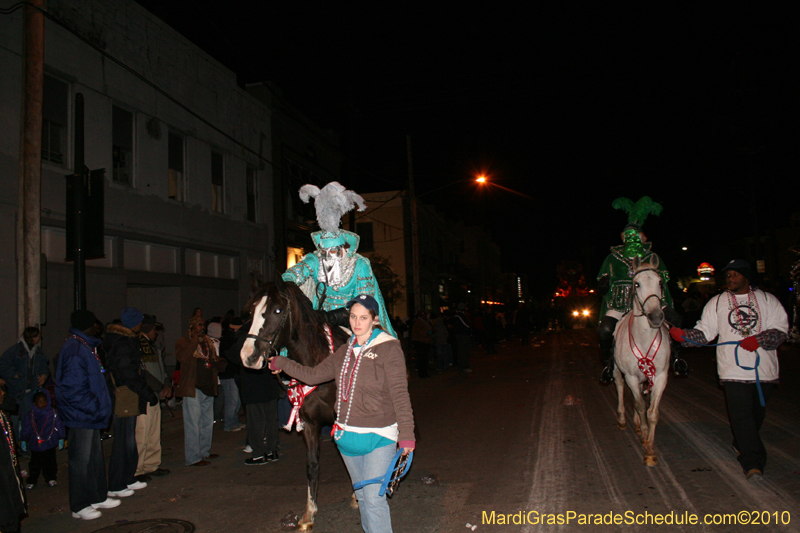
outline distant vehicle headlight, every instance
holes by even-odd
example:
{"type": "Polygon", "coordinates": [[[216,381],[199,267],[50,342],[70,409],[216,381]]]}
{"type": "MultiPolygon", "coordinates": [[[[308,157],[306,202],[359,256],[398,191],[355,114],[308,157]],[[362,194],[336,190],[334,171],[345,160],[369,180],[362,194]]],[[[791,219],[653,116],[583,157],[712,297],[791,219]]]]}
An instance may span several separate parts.
{"type": "Polygon", "coordinates": [[[572,313],[572,314],[574,317],[578,317],[579,316],[579,312],[576,310],[575,309],[572,313]]]}
{"type": "Polygon", "coordinates": [[[590,315],[590,311],[588,309],[584,309],[582,313],[584,317],[585,316],[589,316],[590,315]]]}

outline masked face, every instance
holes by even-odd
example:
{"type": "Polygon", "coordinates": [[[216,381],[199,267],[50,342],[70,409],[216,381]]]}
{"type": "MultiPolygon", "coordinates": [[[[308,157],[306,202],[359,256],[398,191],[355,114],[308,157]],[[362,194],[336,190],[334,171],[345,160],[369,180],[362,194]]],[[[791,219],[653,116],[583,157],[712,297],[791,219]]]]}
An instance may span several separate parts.
{"type": "Polygon", "coordinates": [[[644,249],[640,232],[633,228],[628,228],[623,232],[624,248],[624,257],[631,257],[638,256],[642,257],[644,253],[644,249]]]}

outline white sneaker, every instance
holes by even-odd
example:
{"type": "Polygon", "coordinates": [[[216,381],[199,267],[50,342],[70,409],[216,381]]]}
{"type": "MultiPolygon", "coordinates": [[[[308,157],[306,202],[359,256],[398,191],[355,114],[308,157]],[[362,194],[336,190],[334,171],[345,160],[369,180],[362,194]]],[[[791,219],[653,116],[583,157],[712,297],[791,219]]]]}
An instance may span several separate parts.
{"type": "Polygon", "coordinates": [[[91,507],[95,509],[107,509],[116,507],[120,505],[121,500],[108,497],[105,501],[98,503],[91,504],[91,507]]]}
{"type": "Polygon", "coordinates": [[[242,451],[245,453],[252,453],[253,450],[252,449],[250,445],[248,444],[242,451]]]}
{"type": "Polygon", "coordinates": [[[91,520],[101,517],[102,513],[91,506],[89,506],[76,513],[74,511],[72,514],[73,518],[77,518],[85,520],[91,520]]]}
{"type": "Polygon", "coordinates": [[[110,497],[115,498],[119,498],[128,497],[134,494],[134,491],[128,488],[117,491],[110,491],[106,494],[110,497]]]}
{"type": "Polygon", "coordinates": [[[57,486],[57,481],[55,480],[51,480],[46,483],[50,486],[53,487],[57,486]]]}
{"type": "Polygon", "coordinates": [[[127,485],[127,488],[131,490],[139,490],[147,487],[147,483],[145,482],[144,482],[137,481],[132,484],[127,485]]]}

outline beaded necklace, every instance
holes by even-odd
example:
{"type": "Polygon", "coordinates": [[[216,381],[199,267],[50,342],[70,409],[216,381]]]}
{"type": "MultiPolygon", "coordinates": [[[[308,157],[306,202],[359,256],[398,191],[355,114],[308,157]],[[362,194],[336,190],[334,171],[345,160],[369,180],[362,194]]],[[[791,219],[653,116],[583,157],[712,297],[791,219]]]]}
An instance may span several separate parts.
{"type": "Polygon", "coordinates": [[[71,335],[71,337],[76,339],[85,345],[90,351],[94,356],[99,364],[101,373],[105,373],[105,369],[96,351],[96,347],[94,348],[90,347],[86,341],[80,337],[76,335],[71,335]]]}
{"type": "Polygon", "coordinates": [[[15,467],[18,466],[18,460],[16,450],[16,446],[14,440],[13,431],[11,430],[11,426],[4,412],[0,411],[0,425],[4,434],[9,447],[10,454],[12,459],[12,462],[15,467]]]}
{"type": "MultiPolygon", "coordinates": [[[[753,328],[746,323],[750,315],[744,316],[738,309],[737,299],[729,289],[727,293],[729,309],[734,315],[740,333],[745,337],[747,337],[753,334],[753,328]]],[[[746,306],[749,309],[755,309],[756,315],[756,321],[758,328],[757,333],[761,333],[761,323],[759,319],[761,315],[759,304],[752,287],[748,287],[748,298],[746,306]]]]}
{"type": "Polygon", "coordinates": [[[353,353],[356,340],[356,336],[354,334],[348,345],[347,351],[340,374],[338,399],[337,404],[337,421],[334,426],[333,436],[336,441],[340,440],[344,433],[343,426],[338,423],[341,418],[340,414],[342,401],[348,404],[346,413],[343,424],[347,425],[352,404],[350,400],[354,391],[361,360],[363,354],[372,340],[372,337],[362,346],[357,356],[354,357],[353,366],[349,379],[346,384],[347,370],[353,353]]]}
{"type": "MultiPolygon", "coordinates": [[[[47,438],[43,439],[39,432],[39,429],[36,423],[34,412],[32,409],[31,414],[32,429],[37,438],[37,442],[40,444],[44,442],[49,440],[52,436],[55,430],[55,419],[54,418],[50,433],[47,438]]],[[[50,418],[50,413],[47,413],[45,420],[44,427],[46,427],[48,419],[50,418]]],[[[53,416],[55,417],[55,413],[53,411],[53,416]]]]}

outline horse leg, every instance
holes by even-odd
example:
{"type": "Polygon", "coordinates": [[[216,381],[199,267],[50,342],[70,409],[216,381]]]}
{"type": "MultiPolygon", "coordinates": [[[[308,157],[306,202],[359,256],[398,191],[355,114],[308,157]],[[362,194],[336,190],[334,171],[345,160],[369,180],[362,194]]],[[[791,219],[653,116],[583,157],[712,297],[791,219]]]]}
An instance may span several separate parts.
{"type": "Polygon", "coordinates": [[[618,366],[616,364],[613,372],[614,380],[618,396],[617,417],[617,427],[622,430],[626,429],[627,425],[624,403],[624,385],[622,374],[618,366]]]}
{"type": "Polygon", "coordinates": [[[628,375],[626,378],[626,382],[633,395],[634,401],[634,421],[636,432],[636,434],[643,438],[647,431],[646,406],[639,381],[637,376],[628,375]]]}
{"type": "Polygon", "coordinates": [[[666,387],[668,371],[657,375],[652,392],[651,393],[650,404],[647,414],[648,420],[648,428],[647,437],[644,443],[645,451],[645,465],[651,467],[658,465],[658,460],[654,445],[654,441],[655,431],[659,416],[659,404],[663,393],[666,387]]]}
{"type": "Polygon", "coordinates": [[[320,466],[319,468],[320,443],[319,434],[320,428],[317,424],[308,421],[304,421],[303,439],[306,447],[307,455],[307,469],[308,487],[306,508],[303,516],[298,523],[298,529],[301,531],[311,531],[313,528],[315,516],[318,510],[317,503],[317,494],[319,483],[320,466]]]}

